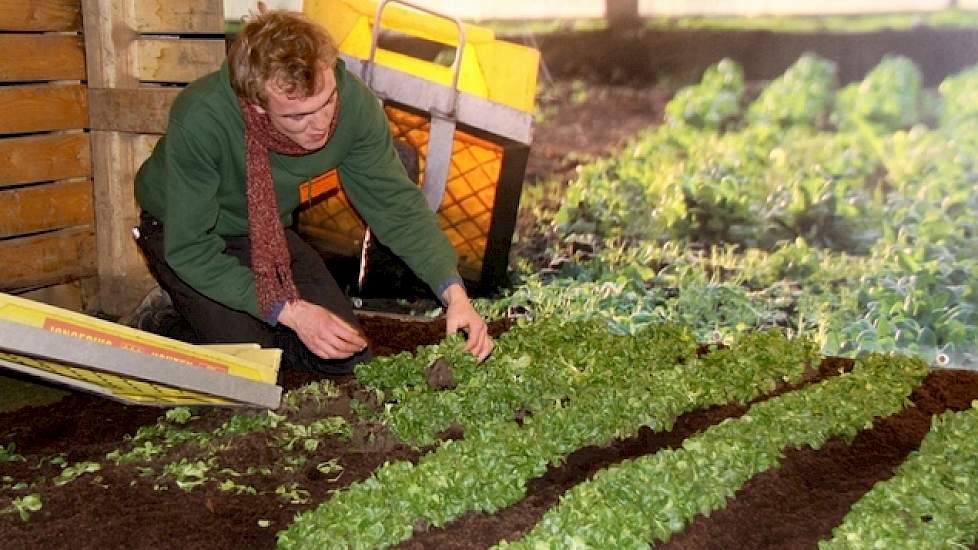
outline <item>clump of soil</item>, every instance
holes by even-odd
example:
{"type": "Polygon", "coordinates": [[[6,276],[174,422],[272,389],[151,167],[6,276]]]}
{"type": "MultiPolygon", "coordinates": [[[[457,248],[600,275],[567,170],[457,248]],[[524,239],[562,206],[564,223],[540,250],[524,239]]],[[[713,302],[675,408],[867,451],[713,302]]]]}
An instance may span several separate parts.
{"type": "Polygon", "coordinates": [[[428,387],[434,390],[450,390],[456,388],[457,384],[454,378],[452,366],[446,359],[440,357],[436,359],[425,369],[424,374],[428,387]]]}
{"type": "Polygon", "coordinates": [[[341,395],[328,400],[322,410],[328,415],[332,416],[351,417],[353,414],[351,398],[345,395],[341,395]]]}
{"type": "Polygon", "coordinates": [[[351,397],[361,404],[374,412],[378,412],[382,411],[383,407],[380,397],[376,391],[363,387],[358,384],[350,384],[348,386],[351,397]]]}
{"type": "Polygon", "coordinates": [[[385,424],[375,421],[361,421],[355,427],[350,443],[350,451],[357,453],[370,453],[383,454],[389,452],[401,444],[391,433],[385,424]]]}
{"type": "Polygon", "coordinates": [[[444,441],[453,440],[459,440],[464,439],[465,428],[460,424],[456,423],[452,423],[448,428],[436,434],[436,438],[444,441]]]}

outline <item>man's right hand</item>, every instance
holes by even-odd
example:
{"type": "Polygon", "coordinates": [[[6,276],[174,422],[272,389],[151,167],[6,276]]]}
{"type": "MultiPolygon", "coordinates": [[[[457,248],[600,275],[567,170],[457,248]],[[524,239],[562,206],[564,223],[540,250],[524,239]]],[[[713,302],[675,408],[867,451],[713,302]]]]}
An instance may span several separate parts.
{"type": "Polygon", "coordinates": [[[325,359],[345,359],[366,348],[367,343],[363,335],[348,323],[323,307],[300,299],[287,303],[278,317],[278,321],[292,329],[309,349],[318,356],[325,359]]]}

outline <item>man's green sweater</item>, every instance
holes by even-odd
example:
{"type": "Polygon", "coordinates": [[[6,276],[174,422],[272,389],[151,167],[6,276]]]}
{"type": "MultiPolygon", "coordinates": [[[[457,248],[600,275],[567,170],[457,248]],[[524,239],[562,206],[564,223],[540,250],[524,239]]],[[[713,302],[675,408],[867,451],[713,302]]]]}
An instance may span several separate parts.
{"type": "MultiPolygon", "coordinates": [[[[259,318],[253,272],[225,251],[224,237],[248,235],[247,199],[245,190],[244,125],[225,62],[219,70],[190,84],[176,99],[170,113],[168,131],[135,176],[135,194],[141,208],[163,222],[166,261],[184,281],[204,295],[235,310],[245,311],[259,318]]],[[[426,204],[420,189],[409,179],[394,150],[388,121],[379,103],[369,89],[338,60],[336,70],[340,110],[335,132],[323,148],[297,158],[273,153],[269,155],[282,225],[291,226],[293,212],[299,205],[299,185],[337,167],[344,191],[377,238],[404,260],[412,270],[434,290],[458,276],[456,253],[426,204]]]]}

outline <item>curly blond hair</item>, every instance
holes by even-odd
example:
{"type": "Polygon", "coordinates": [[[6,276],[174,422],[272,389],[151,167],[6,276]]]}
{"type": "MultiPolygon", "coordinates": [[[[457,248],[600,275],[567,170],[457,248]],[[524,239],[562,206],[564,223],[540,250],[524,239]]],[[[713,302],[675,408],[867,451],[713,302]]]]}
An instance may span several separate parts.
{"type": "Polygon", "coordinates": [[[263,107],[267,107],[266,83],[272,83],[289,96],[306,97],[316,94],[321,84],[322,67],[331,68],[336,62],[338,51],[334,41],[323,27],[300,13],[282,10],[266,10],[260,2],[258,13],[246,18],[229,51],[228,58],[231,84],[236,94],[249,102],[263,107]]]}

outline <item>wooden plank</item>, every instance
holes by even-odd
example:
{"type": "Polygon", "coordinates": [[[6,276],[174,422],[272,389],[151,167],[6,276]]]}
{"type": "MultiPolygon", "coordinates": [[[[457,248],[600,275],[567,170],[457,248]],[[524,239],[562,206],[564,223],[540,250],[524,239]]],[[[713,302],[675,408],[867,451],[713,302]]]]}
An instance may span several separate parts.
{"type": "Polygon", "coordinates": [[[92,224],[94,219],[92,185],[91,180],[76,180],[18,188],[0,192],[0,239],[14,236],[75,226],[92,224]]]}
{"type": "Polygon", "coordinates": [[[0,291],[35,288],[62,283],[94,275],[96,258],[94,229],[89,225],[30,237],[0,241],[0,291]]]}
{"type": "Polygon", "coordinates": [[[176,83],[187,83],[218,69],[225,56],[225,42],[221,40],[183,39],[140,39],[137,43],[137,75],[142,81],[176,83]]]}
{"type": "Polygon", "coordinates": [[[87,282],[93,279],[87,279],[84,285],[81,280],[64,284],[49,286],[26,292],[18,295],[19,297],[75,311],[86,311],[85,298],[87,282]]]}
{"type": "Polygon", "coordinates": [[[0,134],[21,133],[70,129],[80,129],[88,126],[88,108],[86,87],[76,83],[75,85],[41,85],[0,87],[0,134]]]}
{"type": "Polygon", "coordinates": [[[78,132],[0,139],[0,166],[4,166],[0,173],[0,188],[5,186],[91,176],[91,152],[89,136],[85,133],[78,132]]]}
{"type": "Polygon", "coordinates": [[[137,31],[144,33],[199,33],[224,34],[225,19],[223,1],[219,0],[140,0],[136,2],[135,17],[135,27],[137,31]]]}
{"type": "MultiPolygon", "coordinates": [[[[118,132],[93,130],[91,134],[96,226],[97,230],[96,243],[98,254],[96,271],[99,278],[99,309],[116,314],[125,313],[117,310],[120,292],[117,286],[126,280],[131,266],[142,262],[130,233],[135,217],[135,208],[132,187],[133,172],[129,142],[118,132]]],[[[92,89],[137,88],[139,84],[136,71],[136,33],[133,22],[136,2],[113,0],[82,0],[84,12],[88,83],[92,89]]]]}
{"type": "Polygon", "coordinates": [[[94,88],[134,88],[138,86],[138,80],[135,75],[135,41],[139,34],[132,27],[132,18],[133,2],[114,0],[82,0],[84,16],[84,30],[88,84],[94,88]]]}
{"type": "Polygon", "coordinates": [[[164,134],[166,131],[170,107],[181,89],[170,87],[160,88],[110,89],[89,88],[90,128],[94,130],[110,130],[137,133],[154,134],[164,134]]]}
{"type": "Polygon", "coordinates": [[[94,191],[98,257],[98,273],[100,284],[99,308],[107,313],[121,315],[129,311],[140,297],[138,292],[145,292],[150,277],[131,233],[131,228],[138,224],[138,210],[133,193],[132,184],[138,166],[134,163],[134,148],[139,136],[118,132],[92,131],[93,150],[101,152],[93,158],[93,172],[96,177],[94,191]],[[99,185],[100,178],[105,183],[99,185]]]}
{"type": "Polygon", "coordinates": [[[17,82],[59,80],[82,80],[86,79],[84,45],[82,37],[75,35],[49,34],[0,34],[0,50],[3,54],[0,58],[0,82],[17,82]]]}
{"type": "Polygon", "coordinates": [[[5,31],[79,31],[82,27],[81,0],[3,0],[0,4],[0,30],[5,31]]]}

